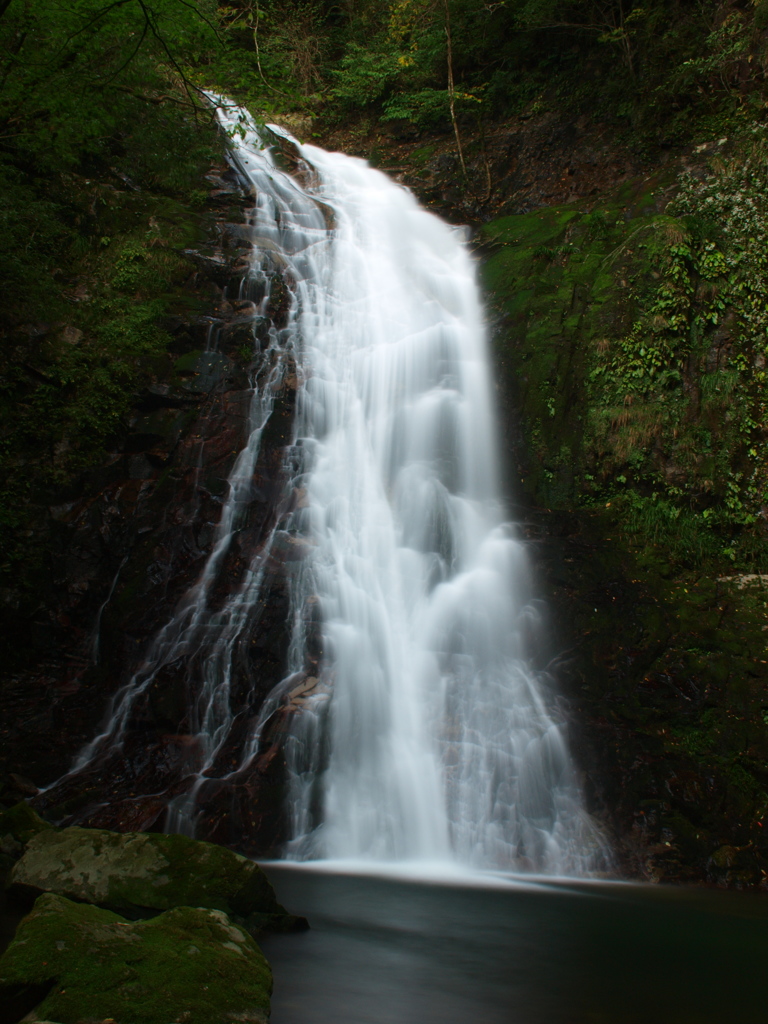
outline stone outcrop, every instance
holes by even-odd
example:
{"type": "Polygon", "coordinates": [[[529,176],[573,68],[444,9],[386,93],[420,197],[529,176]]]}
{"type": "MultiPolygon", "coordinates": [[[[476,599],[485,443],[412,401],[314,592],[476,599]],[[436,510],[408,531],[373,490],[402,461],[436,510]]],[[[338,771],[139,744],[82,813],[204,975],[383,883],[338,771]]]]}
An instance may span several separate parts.
{"type": "MultiPolygon", "coordinates": [[[[517,477],[515,514],[536,562],[556,636],[550,666],[568,703],[572,747],[583,773],[590,806],[608,826],[623,875],[657,881],[681,881],[764,889],[768,875],[768,840],[764,826],[768,741],[765,586],[762,573],[728,566],[741,526],[722,512],[729,483],[739,478],[745,453],[740,415],[714,404],[732,352],[742,341],[727,319],[700,337],[699,347],[663,388],[650,382],[644,394],[623,385],[622,346],[659,284],[672,219],[666,208],[679,182],[671,166],[664,173],[627,182],[617,194],[494,220],[484,228],[484,278],[495,328],[494,342],[505,460],[510,477],[517,477]],[[616,406],[609,406],[601,383],[613,374],[622,382],[616,406]],[[707,514],[720,517],[720,532],[707,526],[707,514]],[[716,456],[701,450],[704,435],[716,456]]],[[[766,535],[763,514],[752,525],[755,563],[761,565],[766,535]]]]}
{"type": "Polygon", "coordinates": [[[295,927],[296,921],[277,901],[270,884],[257,864],[223,847],[182,836],[141,833],[121,834],[100,830],[71,827],[63,830],[46,829],[31,837],[20,860],[15,864],[8,882],[9,896],[16,899],[33,898],[46,892],[97,905],[132,918],[147,917],[175,907],[194,906],[223,911],[257,932],[266,926],[283,930],[295,927]]]}
{"type": "Polygon", "coordinates": [[[112,912],[45,893],[19,927],[16,937],[0,960],[0,1000],[5,1020],[55,1021],[64,1024],[109,1020],[117,1024],[166,1024],[174,1020],[190,1024],[267,1024],[272,983],[270,968],[254,940],[219,909],[176,907],[150,920],[133,923],[112,912]]]}
{"type": "Polygon", "coordinates": [[[0,813],[0,876],[4,876],[9,871],[16,860],[22,855],[26,843],[41,831],[51,828],[28,804],[22,802],[0,813]]]}

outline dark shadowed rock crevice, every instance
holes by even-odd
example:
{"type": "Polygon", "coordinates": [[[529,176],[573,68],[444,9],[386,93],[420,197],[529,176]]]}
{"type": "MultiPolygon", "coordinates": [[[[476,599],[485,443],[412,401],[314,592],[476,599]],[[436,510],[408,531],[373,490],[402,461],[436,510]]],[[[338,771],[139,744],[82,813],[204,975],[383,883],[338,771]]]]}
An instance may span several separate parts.
{"type": "MultiPolygon", "coordinates": [[[[29,648],[28,666],[8,679],[2,688],[5,771],[33,780],[22,795],[11,781],[3,794],[9,799],[30,795],[66,774],[76,753],[98,733],[111,700],[140,668],[152,642],[201,573],[214,544],[230,471],[250,432],[249,411],[254,386],[267,377],[274,380],[274,408],[263,436],[244,519],[221,564],[208,599],[214,615],[266,543],[291,496],[285,493],[283,466],[293,424],[296,376],[289,356],[269,348],[271,334],[283,327],[289,300],[279,264],[266,252],[261,266],[272,279],[268,316],[257,315],[260,282],[246,282],[252,254],[248,208],[252,200],[235,171],[222,165],[208,175],[207,237],[183,252],[190,271],[182,289],[170,297],[163,325],[169,337],[167,357],[137,393],[123,433],[103,464],[90,469],[72,489],[71,499],[49,507],[46,525],[52,548],[50,576],[33,613],[16,624],[29,648]]],[[[168,801],[191,786],[195,755],[189,708],[188,662],[181,658],[164,666],[136,703],[119,752],[107,752],[85,772],[71,777],[36,802],[48,817],[126,830],[162,828],[168,801]]],[[[215,775],[229,773],[238,763],[262,699],[283,676],[287,642],[287,591],[280,552],[269,557],[259,601],[236,644],[232,685],[235,724],[215,775]]],[[[213,778],[203,786],[201,834],[263,851],[280,842],[279,775],[268,758],[272,777],[266,783],[266,811],[259,811],[259,771],[255,767],[235,784],[223,787],[213,778]]]]}

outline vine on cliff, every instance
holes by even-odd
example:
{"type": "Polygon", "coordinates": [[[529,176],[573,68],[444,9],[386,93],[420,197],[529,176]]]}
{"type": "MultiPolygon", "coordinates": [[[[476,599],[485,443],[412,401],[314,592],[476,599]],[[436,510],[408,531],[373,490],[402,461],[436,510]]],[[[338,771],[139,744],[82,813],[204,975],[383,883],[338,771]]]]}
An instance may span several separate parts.
{"type": "Polygon", "coordinates": [[[632,483],[635,493],[623,497],[639,520],[675,523],[677,528],[682,514],[690,526],[718,530],[723,552],[734,559],[745,538],[737,536],[739,527],[753,528],[765,519],[768,502],[768,440],[764,426],[766,414],[765,384],[768,349],[768,151],[763,127],[756,127],[746,150],[727,158],[715,157],[707,174],[682,173],[675,197],[663,215],[644,227],[647,240],[635,243],[654,267],[652,287],[642,275],[635,287],[637,315],[629,332],[611,344],[608,357],[599,360],[591,373],[595,428],[610,456],[617,483],[632,483]],[[636,457],[638,440],[646,450],[641,458],[636,457]]]}

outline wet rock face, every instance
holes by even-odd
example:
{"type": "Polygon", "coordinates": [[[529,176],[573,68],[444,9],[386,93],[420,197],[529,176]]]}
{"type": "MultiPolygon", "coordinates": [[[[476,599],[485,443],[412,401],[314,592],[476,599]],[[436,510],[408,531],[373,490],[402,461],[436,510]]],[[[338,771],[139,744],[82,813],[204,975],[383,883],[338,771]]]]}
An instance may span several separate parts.
{"type": "MultiPolygon", "coordinates": [[[[556,103],[536,110],[538,103],[526,112],[510,113],[499,122],[484,125],[481,138],[466,127],[462,129],[464,156],[467,172],[463,175],[452,133],[428,135],[417,131],[412,137],[372,125],[368,137],[346,125],[333,127],[321,143],[325,148],[336,149],[368,159],[414,191],[422,202],[454,224],[483,223],[498,215],[526,212],[552,204],[573,202],[611,190],[647,168],[647,157],[618,139],[615,130],[601,121],[600,112],[582,115],[574,122],[571,110],[556,103]]],[[[670,155],[664,150],[657,159],[663,164],[670,155]]]]}
{"type": "MultiPolygon", "coordinates": [[[[199,576],[214,546],[233,464],[249,437],[252,389],[267,378],[272,381],[274,404],[241,513],[242,525],[222,560],[208,596],[211,616],[240,584],[292,499],[286,492],[284,467],[291,436],[297,379],[290,358],[270,347],[270,340],[284,325],[290,297],[279,264],[268,251],[259,256],[263,276],[271,276],[269,305],[259,312],[265,284],[248,275],[251,257],[248,194],[233,171],[210,174],[209,238],[186,253],[191,275],[164,327],[173,335],[168,359],[137,399],[125,433],[103,465],[88,472],[69,500],[50,506],[48,527],[53,549],[51,579],[33,621],[18,621],[19,643],[34,652],[33,661],[0,687],[0,721],[4,721],[2,768],[45,786],[65,775],[78,751],[98,734],[111,701],[141,668],[153,641],[199,576]]],[[[165,663],[132,709],[119,747],[37,800],[38,809],[53,820],[132,831],[164,828],[168,802],[189,790],[200,761],[189,694],[197,667],[194,655],[165,663]]],[[[265,564],[260,601],[235,644],[230,692],[236,725],[200,794],[204,808],[197,834],[262,854],[276,849],[285,833],[274,758],[264,779],[256,761],[223,786],[218,780],[239,765],[262,700],[284,674],[287,645],[287,581],[279,551],[265,564]]],[[[5,803],[35,794],[34,784],[21,794],[10,784],[1,795],[5,803]]]]}
{"type": "Polygon", "coordinates": [[[267,1024],[272,983],[270,968],[254,940],[219,910],[184,907],[174,908],[150,920],[133,923],[109,911],[45,893],[19,927],[17,935],[0,960],[0,994],[7,1020],[25,1019],[70,1024],[109,1019],[118,1024],[165,1024],[172,1020],[198,1024],[230,1024],[234,1020],[255,1024],[267,1024]]]}

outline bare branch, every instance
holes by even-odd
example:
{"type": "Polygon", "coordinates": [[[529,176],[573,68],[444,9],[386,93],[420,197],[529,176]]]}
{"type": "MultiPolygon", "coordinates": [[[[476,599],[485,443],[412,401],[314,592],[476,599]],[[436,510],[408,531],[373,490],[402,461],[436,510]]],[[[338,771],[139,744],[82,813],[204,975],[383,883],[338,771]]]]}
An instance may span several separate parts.
{"type": "Polygon", "coordinates": [[[116,84],[115,89],[141,101],[156,105],[160,105],[166,102],[171,103],[186,109],[190,109],[190,102],[165,94],[157,96],[152,96],[140,93],[126,86],[116,84]]]}
{"type": "Polygon", "coordinates": [[[265,77],[261,66],[260,57],[260,53],[258,35],[260,16],[260,9],[258,0],[256,0],[255,6],[256,16],[253,32],[254,41],[258,71],[264,85],[269,89],[277,94],[285,97],[287,95],[271,85],[265,77]]]}
{"type": "Polygon", "coordinates": [[[443,0],[445,15],[445,30],[447,46],[448,90],[450,114],[456,140],[458,154],[463,174],[466,179],[467,175],[458,125],[455,112],[455,89],[453,71],[451,26],[448,0],[443,0]]]}
{"type": "Polygon", "coordinates": [[[145,15],[150,30],[163,49],[171,65],[180,77],[185,91],[193,107],[196,119],[198,114],[198,105],[195,101],[195,93],[199,96],[203,95],[203,90],[190,81],[168,47],[167,43],[158,30],[154,20],[155,12],[146,5],[145,0],[137,0],[145,15]]]}

